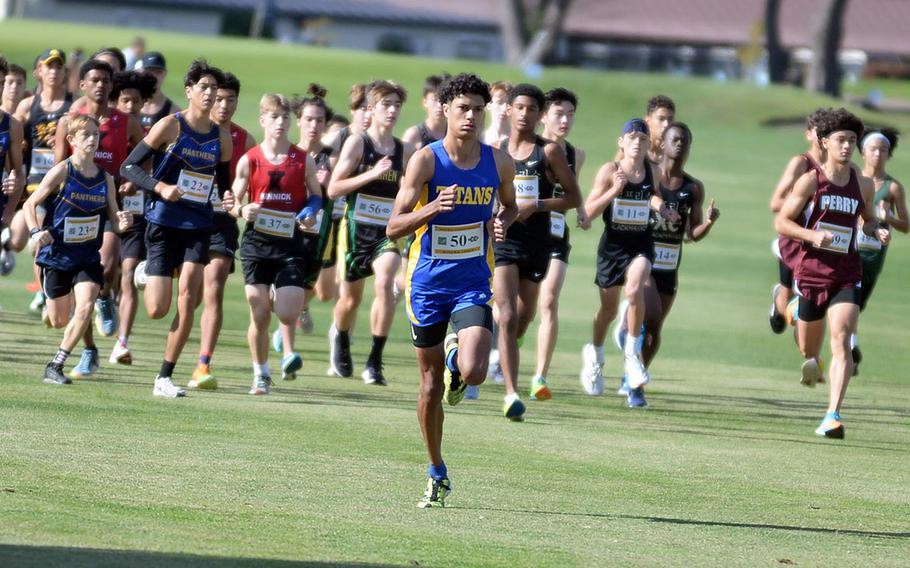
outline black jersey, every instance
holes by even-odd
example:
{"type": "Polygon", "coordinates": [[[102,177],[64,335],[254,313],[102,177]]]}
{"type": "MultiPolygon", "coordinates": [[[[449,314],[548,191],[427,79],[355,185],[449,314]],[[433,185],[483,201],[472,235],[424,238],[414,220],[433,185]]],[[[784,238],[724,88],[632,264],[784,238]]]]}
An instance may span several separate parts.
{"type": "MultiPolygon", "coordinates": [[[[603,214],[606,240],[612,244],[639,243],[643,240],[650,240],[652,235],[650,199],[654,191],[654,181],[650,162],[644,161],[645,174],[641,182],[635,183],[627,181],[621,193],[608,205],[603,214]]],[[[620,167],[616,161],[616,168],[620,167]]]]}
{"type": "Polygon", "coordinates": [[[168,98],[166,98],[164,103],[158,112],[149,114],[143,113],[140,114],[140,121],[145,134],[147,134],[153,125],[166,116],[172,114],[174,105],[172,101],[168,98]]]}
{"type": "MultiPolygon", "coordinates": [[[[550,230],[552,239],[568,240],[568,227],[565,221],[565,212],[550,212],[550,230]]],[[[575,147],[566,141],[565,150],[566,157],[570,169],[574,175],[577,175],[576,162],[577,160],[575,147]]],[[[557,182],[554,188],[554,197],[562,197],[565,193],[561,184],[557,182]]]]}
{"type": "MultiPolygon", "coordinates": [[[[513,183],[516,201],[548,199],[554,197],[555,184],[550,181],[547,175],[547,163],[544,148],[549,142],[537,135],[534,146],[529,156],[523,160],[518,160],[513,158],[516,172],[513,183]]],[[[515,221],[509,228],[507,232],[507,239],[524,241],[547,245],[549,241],[550,229],[550,216],[548,212],[536,212],[523,221],[515,221]]],[[[508,152],[508,139],[501,143],[500,148],[508,152]]]]}
{"type": "Polygon", "coordinates": [[[675,191],[659,185],[660,194],[669,209],[677,211],[680,217],[678,221],[674,222],[669,221],[657,213],[653,213],[653,234],[655,245],[655,256],[653,266],[654,270],[674,270],[678,269],[683,241],[686,235],[690,214],[694,204],[696,187],[695,182],[690,176],[684,173],[682,185],[675,191]]]}
{"type": "Polygon", "coordinates": [[[27,184],[33,189],[39,183],[54,164],[54,151],[49,142],[55,138],[58,120],[68,112],[72,104],[72,96],[66,92],[62,105],[57,110],[49,111],[42,108],[40,94],[35,95],[30,109],[28,122],[24,126],[25,138],[29,144],[29,151],[25,157],[26,170],[28,174],[27,184]]]}
{"type": "Polygon", "coordinates": [[[419,147],[421,148],[426,146],[440,139],[435,137],[426,125],[426,122],[422,122],[417,125],[417,128],[420,136],[419,147]]]}
{"type": "MultiPolygon", "coordinates": [[[[362,238],[368,241],[385,238],[385,231],[399,187],[400,180],[403,173],[403,144],[398,138],[394,138],[394,151],[390,157],[393,166],[382,177],[367,184],[347,195],[346,215],[350,226],[356,227],[356,237],[358,241],[362,238]]],[[[351,176],[359,175],[370,170],[386,156],[378,151],[369,135],[365,132],[360,134],[363,145],[361,160],[351,176]]]]}

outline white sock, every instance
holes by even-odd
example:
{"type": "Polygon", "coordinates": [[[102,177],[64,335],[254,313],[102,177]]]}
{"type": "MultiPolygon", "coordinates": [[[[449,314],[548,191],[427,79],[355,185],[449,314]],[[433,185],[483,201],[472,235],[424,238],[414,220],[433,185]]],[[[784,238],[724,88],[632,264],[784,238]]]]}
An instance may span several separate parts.
{"type": "Polygon", "coordinates": [[[519,399],[519,397],[518,393],[514,393],[504,397],[505,404],[509,404],[515,400],[519,399]]]}
{"type": "Polygon", "coordinates": [[[270,376],[270,371],[268,362],[260,364],[254,362],[253,365],[254,374],[258,376],[270,376]]]}
{"type": "Polygon", "coordinates": [[[629,356],[633,356],[637,355],[637,348],[640,337],[638,336],[634,336],[631,334],[627,334],[624,347],[624,351],[625,355],[629,356]]]}
{"type": "Polygon", "coordinates": [[[858,346],[858,337],[856,333],[852,333],[850,337],[850,348],[852,349],[858,346]]]}
{"type": "Polygon", "coordinates": [[[602,362],[604,359],[604,349],[603,345],[594,345],[594,350],[596,358],[598,362],[602,362]]]}

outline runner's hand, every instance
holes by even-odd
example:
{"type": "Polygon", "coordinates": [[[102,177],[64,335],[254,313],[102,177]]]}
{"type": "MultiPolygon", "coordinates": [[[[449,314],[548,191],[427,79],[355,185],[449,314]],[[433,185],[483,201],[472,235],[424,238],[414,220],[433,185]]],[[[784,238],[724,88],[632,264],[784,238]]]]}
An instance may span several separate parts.
{"type": "Polygon", "coordinates": [[[162,187],[158,192],[159,196],[165,201],[174,202],[178,201],[181,197],[182,193],[176,185],[167,184],[162,187]]]}
{"type": "Polygon", "coordinates": [[[816,248],[821,248],[829,245],[833,241],[834,237],[833,233],[826,231],[821,230],[819,231],[815,231],[812,243],[816,248]]]}
{"type": "Polygon", "coordinates": [[[331,173],[326,167],[321,167],[317,169],[316,176],[317,180],[321,186],[326,187],[330,179],[331,173]]]}
{"type": "Polygon", "coordinates": [[[234,196],[233,191],[227,190],[222,197],[222,209],[225,211],[230,211],[235,207],[236,201],[234,196]]]}
{"type": "Polygon", "coordinates": [[[590,219],[587,216],[586,211],[584,207],[579,207],[576,211],[577,222],[577,226],[583,230],[587,230],[590,229],[591,225],[590,219]]]}
{"type": "Polygon", "coordinates": [[[19,184],[18,174],[16,170],[12,170],[7,178],[3,180],[2,187],[2,192],[7,195],[11,195],[17,191],[17,187],[19,184]]]}
{"type": "Polygon", "coordinates": [[[498,215],[493,218],[493,231],[492,229],[493,240],[500,243],[505,241],[506,233],[508,228],[502,218],[498,215]]]}
{"type": "Polygon", "coordinates": [[[54,241],[53,237],[48,230],[42,230],[31,237],[34,241],[37,248],[40,248],[53,243],[54,241]]]}
{"type": "Polygon", "coordinates": [[[454,210],[456,195],[455,190],[457,186],[455,183],[441,190],[434,201],[436,205],[438,213],[450,212],[454,210]]]}
{"type": "Polygon", "coordinates": [[[716,199],[712,198],[706,210],[705,215],[706,219],[711,223],[715,222],[720,215],[720,210],[715,207],[715,200],[716,199]]]}
{"type": "Polygon", "coordinates": [[[659,213],[663,218],[672,223],[676,223],[680,220],[680,216],[677,210],[670,208],[665,202],[660,205],[659,213]]]}
{"type": "Polygon", "coordinates": [[[136,186],[131,182],[127,181],[122,183],[121,183],[118,189],[118,193],[122,195],[132,196],[136,194],[136,186]]]}
{"type": "Polygon", "coordinates": [[[309,215],[304,218],[298,222],[299,227],[303,230],[309,229],[315,225],[316,221],[316,215],[309,215]]]}
{"type": "Polygon", "coordinates": [[[890,230],[884,227],[880,227],[876,229],[875,236],[883,245],[888,245],[891,238],[891,234],[890,230]]]}
{"type": "Polygon", "coordinates": [[[118,227],[120,232],[127,231],[133,224],[133,215],[129,212],[120,210],[117,214],[118,219],[118,227]]]}
{"type": "Polygon", "coordinates": [[[374,175],[374,179],[378,179],[392,168],[392,160],[387,156],[385,156],[374,165],[371,171],[374,175]]]}
{"type": "Polygon", "coordinates": [[[255,203],[251,203],[246,205],[241,208],[241,214],[242,218],[248,222],[254,222],[261,206],[260,204],[255,203]]]}
{"type": "Polygon", "coordinates": [[[626,174],[618,167],[611,176],[611,191],[617,194],[621,192],[628,180],[626,174]]]}

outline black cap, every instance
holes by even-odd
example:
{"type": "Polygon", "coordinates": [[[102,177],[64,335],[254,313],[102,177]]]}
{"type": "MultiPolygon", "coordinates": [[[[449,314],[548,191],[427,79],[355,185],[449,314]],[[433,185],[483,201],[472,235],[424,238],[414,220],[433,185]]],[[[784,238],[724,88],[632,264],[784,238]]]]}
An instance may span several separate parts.
{"type": "Polygon", "coordinates": [[[42,52],[38,57],[36,61],[36,65],[41,64],[48,64],[54,61],[58,61],[61,65],[65,65],[66,59],[65,51],[60,49],[50,48],[42,52]]]}
{"type": "Polygon", "coordinates": [[[164,56],[159,52],[151,51],[153,52],[147,52],[142,56],[140,60],[135,63],[134,68],[135,70],[158,69],[166,70],[166,62],[164,56]]]}

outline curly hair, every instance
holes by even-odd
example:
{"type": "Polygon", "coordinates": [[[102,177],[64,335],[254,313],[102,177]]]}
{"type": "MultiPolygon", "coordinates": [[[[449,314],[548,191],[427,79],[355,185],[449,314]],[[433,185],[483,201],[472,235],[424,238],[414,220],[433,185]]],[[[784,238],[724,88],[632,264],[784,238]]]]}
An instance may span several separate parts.
{"type": "Polygon", "coordinates": [[[819,139],[826,138],[835,132],[848,131],[855,133],[858,140],[863,136],[864,127],[862,121],[844,108],[840,108],[826,113],[821,117],[819,122],[816,126],[816,131],[819,139]]]}
{"type": "Polygon", "coordinates": [[[155,92],[157,82],[155,77],[147,73],[136,71],[129,71],[114,74],[113,85],[110,97],[110,101],[116,101],[124,90],[134,89],[138,91],[142,100],[145,101],[151,99],[155,92]]]}
{"type": "Polygon", "coordinates": [[[491,97],[490,86],[479,77],[472,73],[461,73],[443,82],[439,87],[437,91],[437,98],[441,104],[446,104],[451,103],[457,97],[463,95],[477,95],[483,98],[484,104],[490,103],[491,97]]]}

